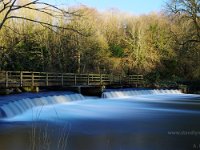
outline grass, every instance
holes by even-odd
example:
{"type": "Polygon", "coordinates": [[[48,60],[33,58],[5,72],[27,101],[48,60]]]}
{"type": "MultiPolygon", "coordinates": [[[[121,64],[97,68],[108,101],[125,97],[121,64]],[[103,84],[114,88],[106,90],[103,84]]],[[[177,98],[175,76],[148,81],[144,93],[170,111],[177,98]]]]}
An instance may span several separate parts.
{"type": "MultiPolygon", "coordinates": [[[[49,122],[40,122],[40,117],[43,109],[43,105],[40,110],[37,111],[34,119],[33,108],[32,111],[32,124],[30,136],[30,150],[67,150],[68,144],[69,134],[70,136],[71,124],[69,123],[67,123],[62,126],[51,126],[49,122]]],[[[56,114],[57,118],[57,120],[61,120],[60,119],[59,115],[54,106],[54,110],[56,114]]],[[[57,123],[59,122],[54,122],[57,123]]]]}

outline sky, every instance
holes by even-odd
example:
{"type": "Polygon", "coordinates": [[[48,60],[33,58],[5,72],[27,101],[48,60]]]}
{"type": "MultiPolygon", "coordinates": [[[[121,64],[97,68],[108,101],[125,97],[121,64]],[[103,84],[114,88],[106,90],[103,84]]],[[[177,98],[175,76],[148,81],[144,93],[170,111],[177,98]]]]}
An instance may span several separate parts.
{"type": "Polygon", "coordinates": [[[152,12],[158,12],[162,9],[165,4],[165,1],[167,0],[46,0],[46,1],[51,3],[53,2],[58,4],[59,2],[59,6],[61,4],[71,6],[76,5],[80,5],[82,4],[91,7],[95,8],[100,11],[103,11],[108,10],[112,8],[119,9],[120,11],[138,15],[145,14],[152,12]]]}

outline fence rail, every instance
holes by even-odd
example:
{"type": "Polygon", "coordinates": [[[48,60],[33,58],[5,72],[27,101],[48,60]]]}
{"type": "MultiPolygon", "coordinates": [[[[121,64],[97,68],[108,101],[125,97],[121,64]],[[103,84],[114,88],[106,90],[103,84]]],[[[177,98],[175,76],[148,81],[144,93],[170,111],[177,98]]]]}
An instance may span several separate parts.
{"type": "Polygon", "coordinates": [[[49,86],[79,86],[100,85],[113,85],[117,84],[122,85],[135,85],[142,84],[143,82],[143,75],[133,75],[125,76],[109,74],[83,74],[65,73],[61,73],[43,72],[39,72],[19,71],[0,71],[0,88],[20,87],[49,86]]]}

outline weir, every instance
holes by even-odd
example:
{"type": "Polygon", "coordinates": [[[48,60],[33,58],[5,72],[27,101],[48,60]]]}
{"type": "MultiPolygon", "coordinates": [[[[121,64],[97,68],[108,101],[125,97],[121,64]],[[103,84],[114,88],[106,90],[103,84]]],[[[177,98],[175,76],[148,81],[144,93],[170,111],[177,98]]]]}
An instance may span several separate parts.
{"type": "MultiPolygon", "coordinates": [[[[30,98],[26,96],[21,98],[22,99],[15,100],[13,96],[10,96],[12,100],[5,101],[7,100],[0,101],[0,118],[11,117],[21,114],[26,111],[35,107],[40,106],[59,104],[75,101],[86,100],[84,96],[81,94],[79,94],[71,92],[57,93],[58,94],[54,93],[53,96],[50,91],[49,96],[46,92],[46,94],[40,94],[35,99],[34,97],[30,98]]],[[[104,99],[98,99],[101,100],[105,100],[106,97],[107,98],[121,98],[128,97],[132,96],[132,97],[140,95],[159,94],[181,94],[181,90],[146,90],[148,89],[138,90],[134,89],[112,90],[107,89],[105,92],[103,92],[101,97],[104,98],[104,99]]]]}
{"type": "Polygon", "coordinates": [[[174,149],[189,150],[194,142],[199,140],[199,136],[179,136],[171,135],[171,132],[181,131],[199,131],[200,123],[199,119],[200,111],[200,95],[184,94],[177,90],[150,90],[142,89],[138,90],[134,89],[115,89],[107,90],[102,93],[103,98],[93,97],[87,97],[80,94],[69,92],[59,92],[33,93],[35,94],[26,93],[15,95],[1,96],[0,99],[0,147],[5,150],[14,150],[29,149],[31,144],[37,147],[33,149],[41,149],[48,145],[48,150],[61,150],[65,149],[72,150],[102,150],[106,149],[115,150],[119,148],[126,150],[131,150],[140,148],[146,150],[154,150],[156,144],[156,148],[164,150],[174,149]],[[64,147],[58,148],[60,141],[63,141],[64,147]],[[12,148],[10,148],[10,143],[14,143],[12,148]],[[42,143],[42,139],[47,142],[42,143]],[[22,142],[19,144],[15,141],[22,142]]]}
{"type": "Polygon", "coordinates": [[[151,89],[153,90],[141,89],[142,90],[135,89],[129,90],[131,89],[121,89],[117,90],[108,90],[103,93],[102,94],[102,98],[120,98],[134,96],[142,95],[157,94],[182,94],[181,90],[176,90],[160,89],[151,89]]]}
{"type": "Polygon", "coordinates": [[[23,98],[20,100],[3,101],[1,102],[0,100],[0,118],[9,117],[13,117],[35,107],[40,106],[50,105],[62,103],[70,102],[74,101],[83,100],[85,99],[83,95],[74,93],[72,93],[68,94],[66,93],[62,95],[52,95],[43,97],[43,96],[36,98],[23,98]]]}

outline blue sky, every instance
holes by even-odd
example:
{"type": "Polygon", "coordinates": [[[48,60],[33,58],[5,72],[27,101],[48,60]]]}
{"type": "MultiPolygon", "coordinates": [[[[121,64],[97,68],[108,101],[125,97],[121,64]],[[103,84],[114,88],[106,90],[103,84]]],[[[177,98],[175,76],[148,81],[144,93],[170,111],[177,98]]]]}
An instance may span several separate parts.
{"type": "Polygon", "coordinates": [[[107,10],[111,8],[116,8],[124,12],[126,12],[139,15],[142,14],[144,14],[152,12],[157,12],[161,10],[164,5],[166,0],[45,0],[48,2],[54,2],[58,4],[65,4],[70,5],[83,4],[92,7],[96,8],[101,11],[107,10]]]}

